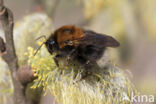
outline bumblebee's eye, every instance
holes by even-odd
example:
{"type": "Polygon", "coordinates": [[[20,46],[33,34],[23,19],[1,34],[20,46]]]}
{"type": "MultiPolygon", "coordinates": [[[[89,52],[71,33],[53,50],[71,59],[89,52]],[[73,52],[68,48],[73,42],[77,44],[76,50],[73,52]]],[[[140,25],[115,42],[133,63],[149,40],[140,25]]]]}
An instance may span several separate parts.
{"type": "Polygon", "coordinates": [[[50,45],[52,45],[56,42],[54,41],[49,42],[50,45]]]}
{"type": "Polygon", "coordinates": [[[51,40],[49,40],[45,43],[48,50],[50,54],[52,54],[55,48],[55,41],[51,40]]]}

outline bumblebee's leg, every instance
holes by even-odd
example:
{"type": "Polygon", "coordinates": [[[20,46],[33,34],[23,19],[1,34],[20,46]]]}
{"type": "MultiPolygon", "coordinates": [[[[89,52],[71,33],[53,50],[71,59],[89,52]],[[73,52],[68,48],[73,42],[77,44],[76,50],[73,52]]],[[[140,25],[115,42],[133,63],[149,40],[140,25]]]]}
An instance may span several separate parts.
{"type": "Polygon", "coordinates": [[[59,54],[57,54],[54,58],[55,63],[59,68],[58,58],[62,58],[63,56],[59,54]]]}
{"type": "Polygon", "coordinates": [[[85,74],[83,74],[81,79],[84,79],[92,74],[92,72],[91,71],[93,66],[92,65],[91,61],[88,60],[85,64],[84,67],[84,72],[83,73],[85,74]]]}
{"type": "Polygon", "coordinates": [[[88,77],[89,76],[93,74],[89,71],[85,70],[82,75],[81,79],[78,81],[81,81],[88,77]]]}
{"type": "Polygon", "coordinates": [[[54,57],[54,61],[57,67],[59,67],[57,55],[54,57]]]}
{"type": "Polygon", "coordinates": [[[68,55],[66,59],[66,64],[64,65],[68,65],[70,60],[76,55],[75,50],[76,52],[76,48],[72,49],[71,51],[68,55]]]}
{"type": "Polygon", "coordinates": [[[75,81],[75,82],[79,82],[83,80],[89,76],[92,75],[92,72],[88,71],[85,69],[84,70],[82,73],[81,78],[75,81]]]}
{"type": "Polygon", "coordinates": [[[92,75],[92,71],[90,70],[92,70],[92,66],[91,61],[88,60],[86,63],[81,66],[82,71],[81,78],[75,81],[75,82],[79,82],[83,80],[89,76],[92,75]]]}

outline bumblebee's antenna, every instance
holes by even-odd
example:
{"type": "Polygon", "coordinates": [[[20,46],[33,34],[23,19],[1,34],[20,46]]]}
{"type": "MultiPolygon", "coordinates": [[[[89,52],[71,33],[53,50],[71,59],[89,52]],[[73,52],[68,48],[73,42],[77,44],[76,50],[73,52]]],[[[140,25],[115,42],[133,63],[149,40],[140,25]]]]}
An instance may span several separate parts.
{"type": "MultiPolygon", "coordinates": [[[[44,41],[38,48],[35,53],[34,55],[34,57],[37,53],[45,43],[44,41]]],[[[47,36],[43,35],[34,40],[38,40],[42,38],[46,39],[46,37],[47,36]]]]}
{"type": "Polygon", "coordinates": [[[43,35],[39,37],[34,40],[38,40],[42,38],[46,39],[46,37],[47,36],[43,35]]]}
{"type": "Polygon", "coordinates": [[[34,55],[34,57],[37,53],[45,43],[44,41],[38,48],[35,53],[34,55]]]}

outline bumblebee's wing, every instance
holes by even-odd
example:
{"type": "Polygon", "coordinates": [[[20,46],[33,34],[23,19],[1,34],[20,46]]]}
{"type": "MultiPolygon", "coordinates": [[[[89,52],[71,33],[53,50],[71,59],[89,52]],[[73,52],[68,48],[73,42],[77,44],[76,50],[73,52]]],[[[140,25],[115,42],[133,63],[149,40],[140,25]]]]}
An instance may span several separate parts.
{"type": "Polygon", "coordinates": [[[106,47],[117,47],[119,46],[119,42],[112,37],[107,35],[99,34],[92,31],[84,31],[84,36],[80,43],[79,48],[80,48],[79,55],[83,57],[84,59],[92,61],[95,61],[101,58],[106,47]]]}
{"type": "Polygon", "coordinates": [[[81,41],[81,43],[87,45],[92,45],[100,47],[98,48],[109,47],[118,47],[120,45],[119,42],[112,37],[107,35],[96,33],[92,31],[88,31],[84,30],[84,37],[81,41]]]}

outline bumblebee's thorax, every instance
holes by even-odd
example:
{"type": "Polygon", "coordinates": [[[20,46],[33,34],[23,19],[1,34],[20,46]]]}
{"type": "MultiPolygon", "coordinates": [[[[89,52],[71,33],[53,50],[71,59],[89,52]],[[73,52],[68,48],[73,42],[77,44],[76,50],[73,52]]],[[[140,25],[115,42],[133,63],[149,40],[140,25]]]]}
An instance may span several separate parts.
{"type": "Polygon", "coordinates": [[[56,31],[54,34],[54,38],[57,42],[60,49],[61,49],[67,46],[77,46],[79,44],[79,40],[83,38],[84,36],[83,30],[77,27],[73,26],[69,26],[71,25],[68,26],[64,26],[60,28],[57,30],[56,31]]]}

